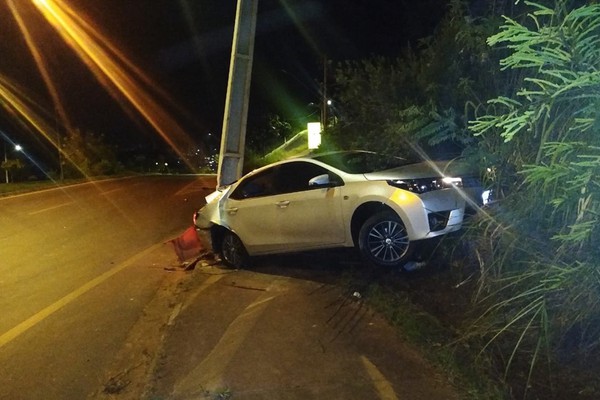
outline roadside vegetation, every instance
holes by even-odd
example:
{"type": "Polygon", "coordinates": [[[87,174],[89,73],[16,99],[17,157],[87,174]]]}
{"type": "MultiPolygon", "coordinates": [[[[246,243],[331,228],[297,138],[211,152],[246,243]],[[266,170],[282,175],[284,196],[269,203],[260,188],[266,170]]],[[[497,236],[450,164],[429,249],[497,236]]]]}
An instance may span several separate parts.
{"type": "Polygon", "coordinates": [[[113,175],[123,171],[123,167],[117,160],[117,155],[116,146],[111,146],[103,135],[91,133],[84,133],[77,129],[72,129],[63,139],[62,148],[63,166],[63,176],[69,178],[77,178],[93,176],[113,175]]]}
{"type": "Polygon", "coordinates": [[[56,187],[58,184],[57,182],[49,181],[36,181],[34,182],[5,183],[0,184],[0,196],[6,195],[10,194],[10,195],[28,192],[42,190],[56,187]]]}
{"type": "Polygon", "coordinates": [[[599,241],[600,179],[600,4],[573,0],[508,2],[497,0],[487,2],[452,0],[447,15],[433,36],[422,40],[416,48],[399,49],[398,57],[337,62],[332,92],[338,106],[336,117],[328,127],[323,149],[362,148],[400,156],[416,152],[428,157],[464,157],[481,172],[481,178],[494,190],[496,202],[471,219],[462,237],[449,239],[432,254],[429,265],[443,262],[445,267],[430,280],[437,285],[417,284],[428,292],[426,296],[398,295],[398,291],[385,291],[386,283],[376,283],[373,288],[378,308],[386,312],[392,321],[405,323],[407,316],[398,314],[407,302],[421,310],[422,306],[436,316],[451,339],[437,341],[436,353],[469,355],[458,359],[507,387],[504,395],[489,389],[473,391],[473,398],[501,397],[523,399],[595,398],[600,391],[597,373],[600,369],[600,253],[599,241]],[[433,291],[448,296],[436,303],[429,294],[433,291]],[[447,300],[458,295],[463,300],[447,300]]]}
{"type": "Polygon", "coordinates": [[[84,133],[78,129],[71,129],[61,139],[61,151],[60,156],[61,170],[47,170],[44,166],[40,165],[24,153],[20,155],[15,150],[9,159],[5,153],[6,160],[0,163],[0,169],[6,176],[7,187],[0,188],[0,193],[25,188],[36,186],[33,182],[38,181],[39,187],[53,186],[55,181],[113,175],[123,172],[125,167],[117,160],[117,147],[108,143],[104,135],[100,135],[89,132],[84,133]]]}

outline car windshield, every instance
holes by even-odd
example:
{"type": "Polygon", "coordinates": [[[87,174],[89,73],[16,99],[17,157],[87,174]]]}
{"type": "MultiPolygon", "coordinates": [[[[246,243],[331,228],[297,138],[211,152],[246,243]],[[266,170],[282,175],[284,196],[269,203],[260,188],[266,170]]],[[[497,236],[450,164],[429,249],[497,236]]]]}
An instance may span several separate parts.
{"type": "Polygon", "coordinates": [[[353,152],[342,152],[325,154],[313,157],[314,159],[322,162],[347,173],[356,174],[361,174],[387,170],[405,165],[413,162],[403,158],[383,155],[375,153],[362,151],[357,151],[353,152]]]}

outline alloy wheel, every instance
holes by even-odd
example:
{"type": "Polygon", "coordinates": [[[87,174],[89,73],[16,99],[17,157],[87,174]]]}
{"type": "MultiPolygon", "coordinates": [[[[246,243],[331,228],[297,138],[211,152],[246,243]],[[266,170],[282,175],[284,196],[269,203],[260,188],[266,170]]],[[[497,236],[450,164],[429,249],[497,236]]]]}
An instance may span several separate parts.
{"type": "Polygon", "coordinates": [[[368,234],[367,243],[367,248],[373,258],[385,264],[391,264],[401,261],[406,254],[408,250],[410,242],[405,228],[400,222],[392,220],[384,220],[372,226],[368,234]]]}

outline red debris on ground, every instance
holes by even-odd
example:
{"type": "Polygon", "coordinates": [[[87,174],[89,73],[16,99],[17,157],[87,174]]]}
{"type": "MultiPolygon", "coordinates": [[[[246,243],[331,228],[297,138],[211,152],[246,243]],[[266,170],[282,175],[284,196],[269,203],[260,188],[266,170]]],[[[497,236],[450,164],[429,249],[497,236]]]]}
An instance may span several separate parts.
{"type": "Polygon", "coordinates": [[[170,240],[174,247],[175,252],[180,262],[183,262],[191,258],[199,256],[201,252],[205,249],[196,232],[195,227],[191,226],[184,233],[178,237],[174,239],[170,240]]]}

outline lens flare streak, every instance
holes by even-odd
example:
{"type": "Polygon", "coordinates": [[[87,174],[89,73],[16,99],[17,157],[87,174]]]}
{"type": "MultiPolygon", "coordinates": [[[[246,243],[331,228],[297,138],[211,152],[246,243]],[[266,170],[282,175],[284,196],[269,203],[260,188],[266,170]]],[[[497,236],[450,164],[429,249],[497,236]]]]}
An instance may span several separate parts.
{"type": "Polygon", "coordinates": [[[177,122],[152,97],[148,89],[144,85],[157,93],[156,86],[148,78],[113,45],[64,2],[59,0],[38,0],[33,2],[46,19],[88,67],[102,85],[124,106],[123,98],[140,113],[144,118],[160,135],[165,141],[182,159],[186,160],[183,149],[194,145],[192,141],[177,122]]]}

